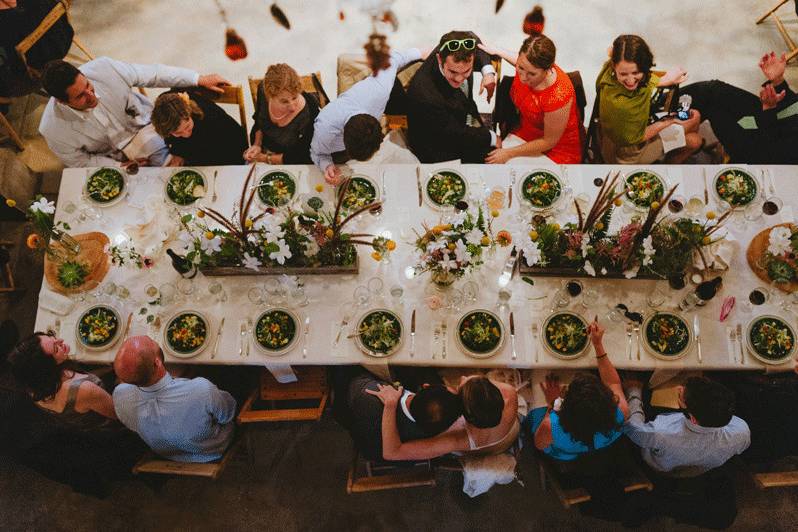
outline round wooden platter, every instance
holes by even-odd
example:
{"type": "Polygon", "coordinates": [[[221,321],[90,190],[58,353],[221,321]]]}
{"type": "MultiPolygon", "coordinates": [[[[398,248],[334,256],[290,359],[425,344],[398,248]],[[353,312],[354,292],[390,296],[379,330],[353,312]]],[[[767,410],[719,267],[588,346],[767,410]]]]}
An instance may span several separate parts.
{"type": "MultiPolygon", "coordinates": [[[[761,280],[769,285],[771,282],[766,270],[757,265],[757,260],[766,252],[769,242],[770,231],[776,227],[788,227],[792,229],[795,227],[793,224],[785,223],[776,225],[758,233],[751,241],[748,247],[746,254],[747,262],[752,270],[761,280]]],[[[798,291],[798,282],[794,281],[783,289],[788,293],[798,291]]]]}
{"type": "MultiPolygon", "coordinates": [[[[109,238],[103,232],[91,232],[72,236],[80,245],[80,251],[73,260],[88,265],[89,271],[83,284],[74,288],[64,288],[58,280],[58,263],[51,260],[45,255],[44,267],[45,277],[53,290],[65,295],[78,293],[95,288],[100,284],[108,272],[110,265],[109,257],[104,248],[110,243],[109,238]]],[[[57,243],[52,244],[56,246],[61,246],[57,243]]]]}

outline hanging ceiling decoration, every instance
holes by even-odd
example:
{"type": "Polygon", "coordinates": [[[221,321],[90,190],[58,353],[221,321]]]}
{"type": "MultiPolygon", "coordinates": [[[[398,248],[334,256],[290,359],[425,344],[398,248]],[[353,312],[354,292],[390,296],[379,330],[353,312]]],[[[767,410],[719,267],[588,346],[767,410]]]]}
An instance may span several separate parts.
{"type": "Polygon", "coordinates": [[[245,42],[230,25],[226,13],[219,0],[214,0],[218,11],[221,18],[226,27],[224,53],[231,61],[236,61],[247,57],[248,53],[245,42]]]}
{"type": "Polygon", "coordinates": [[[286,29],[288,30],[292,29],[290,23],[287,17],[281,8],[274,2],[270,7],[270,11],[271,15],[275,21],[286,29]]]}

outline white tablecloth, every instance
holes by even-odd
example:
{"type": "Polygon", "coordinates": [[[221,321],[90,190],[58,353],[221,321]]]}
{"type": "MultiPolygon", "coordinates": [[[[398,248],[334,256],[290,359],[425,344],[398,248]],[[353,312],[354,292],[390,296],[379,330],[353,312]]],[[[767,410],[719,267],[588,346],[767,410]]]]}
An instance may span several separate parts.
{"type": "MultiPolygon", "coordinates": [[[[535,301],[528,298],[541,293],[550,294],[560,286],[560,279],[536,278],[535,289],[515,277],[509,287],[513,293],[510,305],[515,314],[517,359],[512,361],[509,335],[499,353],[485,360],[472,359],[459,350],[453,332],[461,312],[446,317],[442,311],[433,312],[423,303],[431,283],[426,275],[408,281],[402,271],[411,263],[413,228],[437,220],[440,214],[426,205],[417,207],[416,165],[354,166],[355,170],[372,176],[379,185],[384,171],[386,200],[382,217],[366,216],[357,228],[373,233],[389,232],[399,244],[388,264],[374,262],[369,256],[370,249],[361,249],[359,276],[302,276],[310,304],[295,310],[302,320],[312,318],[307,340],[307,356],[303,357],[303,336],[293,350],[281,358],[266,357],[252,344],[249,357],[239,356],[241,322],[262,312],[246,297],[249,288],[272,277],[220,277],[228,301],[217,303],[207,291],[209,278],[197,278],[194,291],[202,296],[164,308],[148,304],[144,286],[179,281],[163,249],[180,247],[175,241],[163,246],[156,245],[160,236],[174,236],[177,230],[176,217],[163,201],[164,183],[174,169],[142,167],[137,175],[130,177],[130,196],[116,205],[103,210],[102,219],[79,222],[82,184],[91,169],[66,169],[63,173],[56,216],[73,224],[73,233],[100,230],[117,243],[125,230],[139,252],[155,253],[155,266],[147,271],[129,267],[113,267],[105,280],[130,289],[130,296],[122,300],[102,296],[99,300],[116,306],[124,322],[129,312],[135,313],[130,334],[151,334],[161,342],[163,327],[157,330],[146,323],[146,314],[159,313],[162,322],[181,309],[199,309],[211,320],[210,346],[187,363],[260,365],[266,363],[317,364],[385,363],[362,354],[344,331],[338,350],[330,349],[347,302],[351,301],[354,290],[375,275],[384,279],[384,301],[374,300],[368,307],[386,306],[397,309],[404,321],[406,335],[401,349],[389,359],[392,364],[450,366],[549,368],[595,366],[592,351],[578,360],[565,362],[549,355],[539,342],[532,342],[531,323],[542,323],[549,311],[549,300],[535,301]],[[449,340],[446,358],[433,357],[432,337],[435,323],[448,319],[449,340]],[[130,228],[152,217],[161,234],[153,230],[145,240],[130,228]],[[410,358],[410,316],[414,307],[418,313],[415,356],[410,358]],[[404,288],[403,306],[395,307],[388,290],[398,284],[404,288]],[[226,318],[217,355],[210,358],[221,317],[226,318]]],[[[705,307],[697,311],[702,321],[703,364],[698,364],[695,348],[678,361],[661,361],[642,351],[641,360],[625,358],[626,336],[623,325],[606,320],[609,307],[624,301],[632,310],[649,311],[644,300],[654,281],[585,279],[584,285],[599,291],[599,303],[588,309],[572,306],[590,319],[596,314],[606,327],[605,344],[616,367],[638,369],[673,367],[713,369],[751,369],[763,366],[748,355],[744,367],[729,354],[727,324],[748,323],[752,316],[741,311],[750,290],[761,283],[745,263],[745,250],[751,237],[763,228],[790,219],[798,197],[798,167],[772,166],[771,170],[785,207],[780,214],[754,223],[729,223],[727,227],[740,244],[722,292],[705,307]],[[727,323],[719,323],[720,304],[727,295],[734,295],[739,303],[727,323]]],[[[218,198],[213,207],[229,215],[237,203],[248,167],[208,167],[200,169],[208,178],[218,171],[218,198]]],[[[673,184],[680,183],[681,195],[703,194],[702,171],[709,182],[721,166],[658,166],[653,168],[673,184]]],[[[499,248],[493,260],[472,277],[481,286],[477,303],[464,305],[463,311],[478,307],[496,309],[498,272],[509,253],[509,248],[499,248]]],[[[575,196],[584,193],[592,199],[597,190],[592,181],[615,169],[626,171],[631,167],[576,165],[550,168],[568,178],[575,196]]],[[[75,321],[82,311],[98,299],[86,295],[67,316],[60,317],[62,336],[77,350],[76,358],[88,362],[112,362],[117,346],[99,354],[76,349],[75,321]]],[[[498,165],[464,165],[459,167],[468,182],[508,188],[513,167],[520,177],[525,167],[498,165]]],[[[313,166],[286,167],[300,178],[299,192],[309,191],[324,180],[313,166]]],[[[511,209],[505,209],[494,223],[494,230],[508,228],[516,237],[521,230],[516,218],[517,196],[511,209]]],[[[40,307],[36,323],[37,331],[52,326],[58,316],[40,307]]],[[[758,313],[779,313],[779,309],[766,305],[757,309],[758,313]]],[[[679,301],[690,287],[686,289],[669,297],[671,305],[679,301]]],[[[575,219],[574,213],[563,212],[562,220],[575,219]]],[[[619,210],[618,223],[630,215],[619,210]]],[[[422,179],[432,165],[422,165],[422,179]]],[[[262,175],[268,167],[260,165],[256,175],[262,175]]],[[[750,168],[758,177],[761,167],[750,168]]],[[[501,317],[508,327],[507,313],[501,317]]],[[[41,291],[48,290],[46,280],[41,291]]]]}

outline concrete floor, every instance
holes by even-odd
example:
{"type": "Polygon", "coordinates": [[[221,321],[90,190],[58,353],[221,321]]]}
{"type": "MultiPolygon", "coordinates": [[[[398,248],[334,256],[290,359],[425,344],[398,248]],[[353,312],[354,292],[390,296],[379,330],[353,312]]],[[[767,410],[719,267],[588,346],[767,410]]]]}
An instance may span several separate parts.
{"type": "MultiPolygon", "coordinates": [[[[255,433],[256,465],[251,469],[242,451],[218,481],[173,478],[154,486],[137,479],[118,483],[105,501],[80,495],[25,468],[0,458],[0,530],[184,530],[188,529],[345,530],[612,530],[619,526],[562,509],[552,494],[541,492],[533,461],[523,459],[519,467],[526,485],[497,486],[479,499],[469,499],[461,493],[461,474],[440,474],[438,487],[346,496],[345,481],[352,450],[348,434],[327,416],[319,423],[274,427],[255,433]]],[[[339,53],[360,51],[371,26],[353,7],[355,0],[283,0],[279,2],[293,24],[290,33],[275,24],[267,12],[269,3],[262,0],[223,0],[231,25],[246,39],[250,56],[233,64],[223,54],[223,25],[211,0],[74,0],[71,18],[80,39],[96,54],[136,62],[161,62],[222,74],[235,83],[245,84],[247,75],[260,76],[270,62],[290,62],[299,72],[321,71],[328,93],[335,95],[335,59],[339,53]],[[347,12],[345,22],[338,19],[340,6],[347,12]]],[[[673,0],[666,4],[649,0],[582,0],[578,2],[542,1],[547,17],[546,33],[559,45],[558,63],[568,70],[579,69],[590,86],[615,35],[634,32],[645,37],[655,52],[659,69],[679,64],[690,72],[692,81],[718,78],[754,91],[763,79],[756,65],[761,52],[785,49],[772,21],[758,28],[752,22],[776,0],[673,0]]],[[[401,31],[388,37],[395,47],[432,45],[444,31],[455,28],[473,28],[485,39],[514,50],[523,38],[519,22],[534,2],[508,0],[499,15],[493,15],[494,0],[427,1],[397,0],[394,5],[401,31]]],[[[740,512],[734,530],[797,530],[798,491],[787,489],[759,491],[741,474],[738,483],[740,512]]],[[[13,314],[26,334],[32,326],[42,266],[23,256],[16,269],[29,292],[20,300],[0,303],[0,319],[13,314]]],[[[649,522],[647,530],[690,530],[665,517],[649,522]]],[[[790,5],[781,9],[787,28],[795,34],[798,23],[790,5]]],[[[23,235],[18,224],[1,224],[0,233],[23,235]]],[[[798,81],[794,65],[788,69],[788,81],[798,81]]],[[[589,107],[594,96],[588,89],[589,107]]]]}

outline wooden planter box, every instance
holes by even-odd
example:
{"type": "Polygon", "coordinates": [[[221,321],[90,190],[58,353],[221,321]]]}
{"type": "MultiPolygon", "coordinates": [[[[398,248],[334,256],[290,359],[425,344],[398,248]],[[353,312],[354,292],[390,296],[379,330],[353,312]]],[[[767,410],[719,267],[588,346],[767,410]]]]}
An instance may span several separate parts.
{"type": "MultiPolygon", "coordinates": [[[[591,276],[582,270],[568,267],[555,267],[527,266],[524,260],[522,252],[518,254],[519,267],[519,273],[523,275],[529,275],[541,277],[585,278],[606,279],[618,279],[627,280],[623,273],[621,272],[609,272],[605,275],[597,273],[595,277],[591,276]]],[[[641,273],[629,280],[662,280],[661,278],[651,273],[641,273]]]]}
{"type": "Polygon", "coordinates": [[[355,275],[359,273],[359,255],[355,260],[353,264],[345,266],[292,267],[288,266],[260,267],[257,271],[252,269],[241,266],[200,267],[200,271],[207,276],[247,276],[284,275],[343,275],[347,274],[351,275],[355,275]]]}

